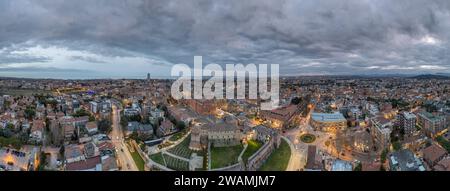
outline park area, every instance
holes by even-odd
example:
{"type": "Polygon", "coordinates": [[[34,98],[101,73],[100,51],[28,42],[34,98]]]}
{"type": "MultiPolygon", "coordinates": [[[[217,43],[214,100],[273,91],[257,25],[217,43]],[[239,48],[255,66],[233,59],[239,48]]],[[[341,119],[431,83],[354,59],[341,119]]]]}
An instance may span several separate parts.
{"type": "Polygon", "coordinates": [[[282,139],[281,142],[280,147],[273,152],[269,157],[267,160],[259,170],[262,171],[285,171],[287,168],[291,155],[291,150],[289,145],[286,141],[282,139]]]}

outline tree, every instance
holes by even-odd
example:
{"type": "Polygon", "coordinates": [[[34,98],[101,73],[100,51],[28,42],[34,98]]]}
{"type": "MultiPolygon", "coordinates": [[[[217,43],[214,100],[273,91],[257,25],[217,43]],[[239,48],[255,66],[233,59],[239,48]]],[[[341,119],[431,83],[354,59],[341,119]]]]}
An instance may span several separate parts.
{"type": "Polygon", "coordinates": [[[30,107],[27,107],[25,110],[25,117],[30,120],[33,119],[36,113],[34,109],[30,107]]]}
{"type": "Polygon", "coordinates": [[[8,123],[6,126],[6,128],[12,131],[16,128],[15,127],[12,123],[8,123]]]}
{"type": "Polygon", "coordinates": [[[0,147],[6,147],[11,146],[15,149],[18,150],[22,147],[23,143],[17,138],[13,137],[5,138],[7,137],[0,137],[0,147]]]}
{"type": "Polygon", "coordinates": [[[48,132],[50,132],[50,119],[49,118],[45,118],[46,130],[48,132]]]}
{"type": "Polygon", "coordinates": [[[107,134],[111,132],[112,131],[111,122],[109,120],[105,119],[98,122],[98,128],[100,132],[107,134]]]}
{"type": "Polygon", "coordinates": [[[80,109],[78,110],[77,110],[75,114],[71,115],[74,117],[80,117],[87,116],[91,116],[91,114],[85,110],[84,109],[80,109]]]}
{"type": "Polygon", "coordinates": [[[64,158],[65,148],[65,147],[66,146],[62,145],[59,150],[59,153],[62,158],[64,158]]]}
{"type": "Polygon", "coordinates": [[[176,128],[180,130],[182,130],[186,128],[186,126],[184,122],[180,121],[176,123],[176,128]]]}
{"type": "Polygon", "coordinates": [[[37,169],[39,170],[37,171],[44,171],[45,169],[46,164],[47,166],[47,154],[45,152],[41,152],[40,155],[40,159],[39,164],[37,169]]]}
{"type": "Polygon", "coordinates": [[[354,171],[362,171],[362,163],[357,163],[359,164],[355,167],[354,171]]]}
{"type": "Polygon", "coordinates": [[[384,149],[386,150],[382,150],[384,151],[382,152],[380,157],[381,161],[382,165],[383,164],[387,161],[386,160],[388,152],[388,149],[384,149]]]}
{"type": "Polygon", "coordinates": [[[402,144],[398,141],[397,141],[393,143],[393,149],[396,151],[400,150],[402,148],[402,144]]]}
{"type": "Polygon", "coordinates": [[[291,104],[297,105],[300,104],[301,100],[302,102],[301,98],[297,97],[295,97],[291,100],[291,104]]]}
{"type": "Polygon", "coordinates": [[[442,136],[438,136],[437,138],[436,136],[436,141],[444,148],[449,152],[450,152],[450,142],[442,136]]]}
{"type": "Polygon", "coordinates": [[[138,133],[134,131],[134,132],[131,133],[130,136],[131,139],[136,140],[138,139],[138,133]]]}
{"type": "Polygon", "coordinates": [[[13,136],[13,131],[12,133],[11,129],[7,128],[3,129],[0,129],[0,137],[2,137],[9,138],[13,136]]]}

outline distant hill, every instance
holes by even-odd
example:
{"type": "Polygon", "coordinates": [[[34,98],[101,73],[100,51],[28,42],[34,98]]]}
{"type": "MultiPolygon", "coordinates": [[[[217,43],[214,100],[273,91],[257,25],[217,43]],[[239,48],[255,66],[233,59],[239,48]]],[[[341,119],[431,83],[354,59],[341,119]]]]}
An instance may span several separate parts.
{"type": "Polygon", "coordinates": [[[436,73],[436,75],[447,76],[449,76],[450,78],[450,73],[436,73]]]}
{"type": "Polygon", "coordinates": [[[443,75],[433,74],[423,74],[425,75],[420,75],[412,77],[410,78],[417,79],[450,79],[450,76],[443,75]]]}

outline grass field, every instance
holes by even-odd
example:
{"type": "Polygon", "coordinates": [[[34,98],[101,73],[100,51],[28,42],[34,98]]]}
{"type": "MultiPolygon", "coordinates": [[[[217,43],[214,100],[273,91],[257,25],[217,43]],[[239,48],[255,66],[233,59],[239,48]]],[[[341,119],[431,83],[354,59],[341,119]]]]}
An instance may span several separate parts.
{"type": "Polygon", "coordinates": [[[136,152],[131,152],[130,150],[130,153],[132,157],[135,162],[137,167],[138,167],[139,171],[144,171],[145,167],[144,168],[145,164],[145,163],[141,156],[140,156],[138,152],[134,151],[136,152]]]}
{"type": "Polygon", "coordinates": [[[169,138],[169,142],[170,141],[174,142],[178,140],[188,133],[188,130],[186,129],[183,130],[173,135],[169,138]]]}
{"type": "Polygon", "coordinates": [[[287,168],[290,159],[291,153],[291,151],[289,145],[286,141],[282,139],[281,142],[280,147],[273,152],[269,157],[265,163],[259,170],[262,171],[285,171],[287,168]]]}
{"type": "Polygon", "coordinates": [[[188,171],[189,169],[189,162],[172,157],[168,155],[163,155],[164,158],[167,163],[167,167],[174,170],[181,171],[188,171]]]}
{"type": "Polygon", "coordinates": [[[150,155],[150,159],[159,164],[164,165],[166,164],[164,164],[164,160],[162,154],[163,153],[155,153],[157,154],[150,155]]]}
{"type": "Polygon", "coordinates": [[[190,155],[196,151],[189,149],[190,139],[192,137],[188,136],[180,143],[174,147],[169,149],[168,148],[168,153],[169,152],[175,155],[188,159],[192,156],[190,155]]]}
{"type": "Polygon", "coordinates": [[[242,151],[244,146],[240,145],[236,145],[238,146],[226,147],[212,147],[211,150],[211,168],[214,169],[220,168],[232,165],[237,163],[239,155],[242,151]]]}
{"type": "Polygon", "coordinates": [[[251,140],[247,142],[248,144],[247,148],[242,157],[242,159],[246,162],[248,159],[250,157],[255,153],[261,148],[263,144],[261,142],[253,140],[251,140]]]}

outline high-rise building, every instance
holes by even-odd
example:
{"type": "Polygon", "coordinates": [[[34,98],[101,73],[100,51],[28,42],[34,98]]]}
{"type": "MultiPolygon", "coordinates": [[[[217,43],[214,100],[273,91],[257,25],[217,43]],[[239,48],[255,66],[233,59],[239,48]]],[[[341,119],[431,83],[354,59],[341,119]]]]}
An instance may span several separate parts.
{"type": "Polygon", "coordinates": [[[151,78],[151,77],[150,73],[147,73],[147,80],[150,80],[151,78]]]}
{"type": "Polygon", "coordinates": [[[90,108],[92,113],[98,113],[98,103],[94,101],[91,101],[90,104],[90,108]]]}
{"type": "Polygon", "coordinates": [[[398,124],[400,127],[400,128],[404,129],[405,135],[407,136],[411,136],[415,130],[416,121],[416,117],[415,114],[408,112],[405,111],[397,115],[398,124]]]}
{"type": "Polygon", "coordinates": [[[371,134],[374,139],[375,143],[383,149],[389,148],[391,140],[390,139],[390,135],[392,131],[392,125],[393,125],[391,121],[387,119],[382,116],[381,116],[376,117],[371,119],[371,125],[372,123],[370,130],[371,134]]]}

